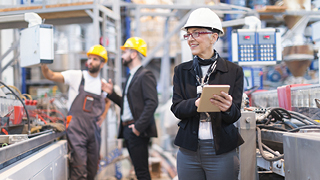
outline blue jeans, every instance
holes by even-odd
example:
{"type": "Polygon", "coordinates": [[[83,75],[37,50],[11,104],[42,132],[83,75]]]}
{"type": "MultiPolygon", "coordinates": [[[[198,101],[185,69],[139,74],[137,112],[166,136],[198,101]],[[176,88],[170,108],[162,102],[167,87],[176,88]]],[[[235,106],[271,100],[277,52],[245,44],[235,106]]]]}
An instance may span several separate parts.
{"type": "Polygon", "coordinates": [[[234,180],[238,179],[239,169],[239,159],[236,150],[231,151],[220,155],[216,155],[214,147],[214,143],[212,139],[208,140],[199,140],[199,144],[198,148],[196,152],[192,151],[182,148],[180,148],[177,154],[177,168],[178,176],[179,180],[234,180]]]}

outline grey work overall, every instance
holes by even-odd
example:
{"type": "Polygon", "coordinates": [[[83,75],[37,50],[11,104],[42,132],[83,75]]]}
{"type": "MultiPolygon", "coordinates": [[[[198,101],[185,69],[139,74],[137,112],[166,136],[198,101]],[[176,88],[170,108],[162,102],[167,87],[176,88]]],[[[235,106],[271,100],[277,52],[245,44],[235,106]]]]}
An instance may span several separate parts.
{"type": "Polygon", "coordinates": [[[90,93],[84,91],[84,78],[82,77],[81,83],[79,87],[79,93],[74,100],[70,109],[69,113],[72,117],[67,130],[68,144],[69,149],[71,153],[70,164],[69,166],[70,170],[70,179],[78,180],[83,179],[93,180],[97,172],[99,160],[101,139],[100,134],[100,128],[97,124],[98,119],[103,112],[105,105],[105,101],[103,96],[90,93]]]}

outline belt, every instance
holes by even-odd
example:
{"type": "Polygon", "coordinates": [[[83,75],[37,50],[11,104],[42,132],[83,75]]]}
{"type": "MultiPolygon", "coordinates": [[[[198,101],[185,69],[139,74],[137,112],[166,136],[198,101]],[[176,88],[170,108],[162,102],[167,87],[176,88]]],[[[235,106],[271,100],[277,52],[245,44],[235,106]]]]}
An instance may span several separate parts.
{"type": "Polygon", "coordinates": [[[128,121],[122,122],[122,125],[125,126],[132,124],[134,124],[135,121],[134,120],[130,120],[128,121]]]}

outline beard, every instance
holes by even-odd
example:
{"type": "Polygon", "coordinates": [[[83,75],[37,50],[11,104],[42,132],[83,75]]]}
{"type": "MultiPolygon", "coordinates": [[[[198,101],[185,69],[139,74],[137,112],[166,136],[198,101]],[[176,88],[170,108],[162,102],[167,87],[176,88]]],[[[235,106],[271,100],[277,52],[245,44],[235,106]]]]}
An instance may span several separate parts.
{"type": "Polygon", "coordinates": [[[95,73],[99,72],[100,68],[100,64],[99,66],[93,66],[90,68],[88,68],[88,71],[91,73],[95,73]]]}
{"type": "Polygon", "coordinates": [[[123,64],[125,67],[129,67],[128,66],[132,61],[134,59],[131,59],[127,61],[125,60],[124,59],[123,64]]]}

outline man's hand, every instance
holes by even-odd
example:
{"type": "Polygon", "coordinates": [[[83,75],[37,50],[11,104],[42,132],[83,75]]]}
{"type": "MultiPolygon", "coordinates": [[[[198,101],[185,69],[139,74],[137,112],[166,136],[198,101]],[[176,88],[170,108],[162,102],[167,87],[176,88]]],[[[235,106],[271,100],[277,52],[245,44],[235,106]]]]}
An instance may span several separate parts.
{"type": "Polygon", "coordinates": [[[110,78],[109,81],[110,82],[102,81],[101,80],[102,86],[101,87],[103,91],[104,91],[109,94],[112,94],[113,92],[113,84],[110,78]]]}
{"type": "Polygon", "coordinates": [[[232,99],[233,99],[231,95],[229,95],[226,93],[222,91],[221,90],[221,95],[217,95],[215,94],[214,93],[213,98],[210,99],[210,102],[215,105],[218,106],[221,111],[224,112],[228,111],[232,104],[232,99]]]}
{"type": "Polygon", "coordinates": [[[140,132],[136,129],[134,124],[132,124],[127,127],[132,128],[132,132],[137,136],[141,135],[140,134],[140,132]]]}
{"type": "Polygon", "coordinates": [[[97,122],[96,122],[99,127],[101,127],[101,126],[103,122],[106,117],[104,116],[100,116],[97,122]]]}
{"type": "Polygon", "coordinates": [[[97,122],[97,126],[98,124],[100,128],[103,122],[106,118],[106,116],[111,104],[111,100],[110,100],[107,98],[105,98],[105,109],[103,113],[99,118],[97,122]]]}

